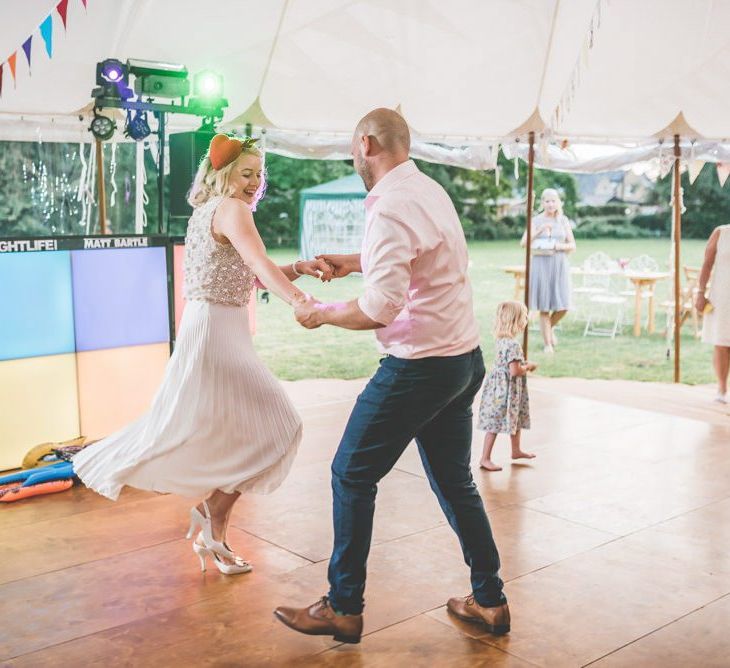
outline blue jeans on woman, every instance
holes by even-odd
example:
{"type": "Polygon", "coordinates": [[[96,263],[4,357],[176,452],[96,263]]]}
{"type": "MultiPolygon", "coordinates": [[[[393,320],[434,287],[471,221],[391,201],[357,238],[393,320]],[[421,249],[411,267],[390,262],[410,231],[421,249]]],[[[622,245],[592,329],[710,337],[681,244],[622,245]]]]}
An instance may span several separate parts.
{"type": "Polygon", "coordinates": [[[484,506],[471,474],[472,405],[485,373],[481,350],[477,348],[471,352],[452,357],[434,357],[411,360],[387,356],[381,360],[380,367],[357,400],[332,464],[334,546],[328,573],[330,586],[329,599],[335,611],[345,614],[360,614],[363,609],[367,558],[370,550],[377,484],[393,467],[411,440],[415,438],[427,477],[449,523],[459,538],[466,564],[470,567],[473,593],[479,605],[490,607],[504,604],[503,583],[498,574],[500,561],[484,506]]]}

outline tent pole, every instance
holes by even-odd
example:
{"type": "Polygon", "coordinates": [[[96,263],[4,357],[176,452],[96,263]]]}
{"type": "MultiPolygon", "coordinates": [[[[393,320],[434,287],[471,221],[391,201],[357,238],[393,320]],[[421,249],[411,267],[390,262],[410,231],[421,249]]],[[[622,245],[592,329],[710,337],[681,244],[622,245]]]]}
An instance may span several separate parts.
{"type": "Polygon", "coordinates": [[[98,204],[99,224],[100,234],[104,235],[108,234],[106,216],[105,184],[104,177],[103,147],[101,140],[95,139],[96,149],[97,179],[98,204]]]}
{"type": "MultiPolygon", "coordinates": [[[[529,310],[529,295],[532,232],[532,214],[533,192],[534,166],[534,159],[535,155],[534,148],[535,133],[532,130],[529,135],[528,167],[527,190],[526,219],[525,273],[524,302],[529,310]]],[[[525,328],[523,339],[523,350],[526,360],[528,355],[528,346],[529,326],[525,328]]]]}
{"type": "Polygon", "coordinates": [[[680,165],[680,157],[681,153],[679,143],[680,139],[679,134],[674,134],[674,190],[673,194],[674,212],[674,293],[675,297],[674,312],[674,382],[679,384],[681,375],[680,370],[680,340],[681,326],[680,313],[681,309],[680,250],[681,228],[681,203],[680,186],[681,182],[680,165]]]}

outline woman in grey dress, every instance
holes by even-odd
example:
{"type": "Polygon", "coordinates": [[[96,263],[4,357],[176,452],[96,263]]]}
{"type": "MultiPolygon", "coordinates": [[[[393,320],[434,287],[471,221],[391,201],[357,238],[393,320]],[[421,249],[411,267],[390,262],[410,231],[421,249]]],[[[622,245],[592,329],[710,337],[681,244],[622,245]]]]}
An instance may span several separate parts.
{"type": "MultiPolygon", "coordinates": [[[[570,268],[567,257],[568,253],[575,251],[576,245],[569,219],[563,214],[562,203],[556,189],[544,189],[541,198],[541,212],[532,220],[532,258],[530,268],[529,297],[529,309],[540,311],[540,326],[546,353],[552,353],[557,342],[553,328],[566,314],[570,307],[570,268]]],[[[526,233],[521,242],[524,248],[526,241],[526,233]]]]}

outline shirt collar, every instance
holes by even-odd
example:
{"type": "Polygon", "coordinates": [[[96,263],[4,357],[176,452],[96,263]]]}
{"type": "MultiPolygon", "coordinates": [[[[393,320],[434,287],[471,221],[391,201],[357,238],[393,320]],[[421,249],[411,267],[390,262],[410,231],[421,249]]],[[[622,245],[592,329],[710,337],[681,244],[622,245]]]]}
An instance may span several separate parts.
{"type": "Polygon", "coordinates": [[[393,168],[382,177],[368,193],[368,197],[379,198],[385,194],[399,182],[417,172],[418,168],[413,160],[408,160],[393,168]]]}

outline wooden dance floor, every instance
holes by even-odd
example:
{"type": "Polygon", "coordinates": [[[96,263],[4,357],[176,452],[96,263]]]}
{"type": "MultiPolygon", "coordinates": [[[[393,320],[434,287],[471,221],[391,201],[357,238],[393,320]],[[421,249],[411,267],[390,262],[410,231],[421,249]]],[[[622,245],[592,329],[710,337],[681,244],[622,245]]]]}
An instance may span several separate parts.
{"type": "MultiPolygon", "coordinates": [[[[58,495],[0,507],[0,664],[11,666],[368,666],[672,666],[728,666],[730,652],[730,416],[708,405],[711,390],[679,388],[673,405],[672,387],[615,382],[588,394],[558,380],[534,379],[531,388],[533,430],[525,434],[524,445],[539,455],[533,463],[509,466],[506,441],[498,441],[495,458],[507,466],[497,474],[475,473],[497,539],[513,618],[511,635],[497,639],[448,616],[446,598],[469,592],[469,578],[457,543],[428,486],[415,448],[411,447],[380,486],[370,561],[364,636],[361,645],[338,645],[329,638],[300,636],[275,621],[271,612],[279,604],[309,605],[326,592],[326,569],[331,546],[329,463],[361,381],[305,381],[286,385],[305,418],[305,437],[300,454],[286,485],[269,497],[242,497],[233,518],[229,542],[254,563],[254,573],[226,578],[213,569],[202,575],[185,535],[189,500],[129,490],[114,504],[80,487],[58,495]]],[[[474,462],[479,456],[481,434],[474,433],[474,462]]]]}

